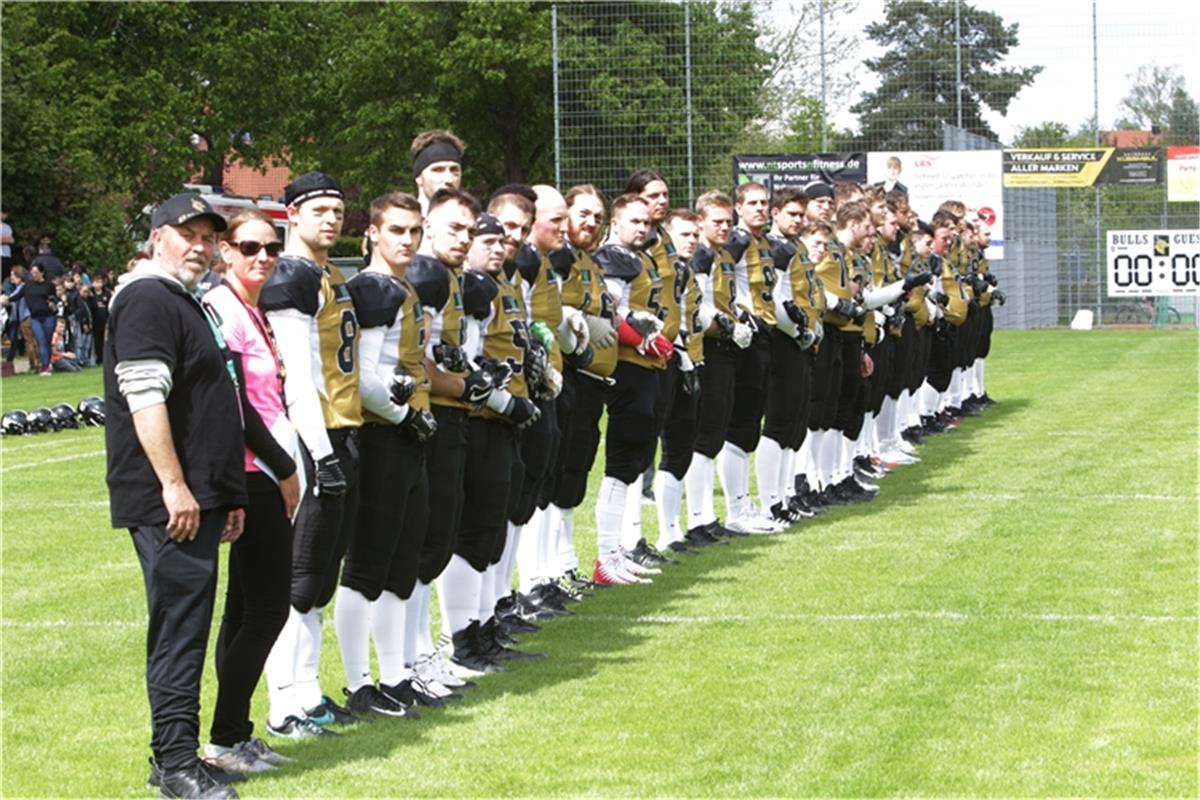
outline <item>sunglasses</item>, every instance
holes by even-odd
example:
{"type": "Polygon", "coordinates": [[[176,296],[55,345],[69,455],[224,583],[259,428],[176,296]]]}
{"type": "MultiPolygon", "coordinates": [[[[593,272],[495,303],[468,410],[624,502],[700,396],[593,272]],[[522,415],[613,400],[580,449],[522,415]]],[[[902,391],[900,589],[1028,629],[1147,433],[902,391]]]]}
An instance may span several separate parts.
{"type": "Polygon", "coordinates": [[[268,256],[274,258],[280,255],[284,246],[280,241],[274,241],[266,244],[255,241],[239,241],[230,244],[236,247],[243,256],[248,257],[254,257],[265,247],[268,256]]]}

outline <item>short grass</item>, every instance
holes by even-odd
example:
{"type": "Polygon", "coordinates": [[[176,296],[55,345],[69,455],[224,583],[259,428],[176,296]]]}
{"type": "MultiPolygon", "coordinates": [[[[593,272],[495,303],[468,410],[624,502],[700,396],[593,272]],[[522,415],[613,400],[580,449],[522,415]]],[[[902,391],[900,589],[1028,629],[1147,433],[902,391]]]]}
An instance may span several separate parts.
{"type": "MultiPolygon", "coordinates": [[[[550,657],[488,679],[456,708],[425,713],[420,722],[374,723],[337,740],[279,745],[301,763],[243,785],[242,796],[814,796],[945,795],[1198,796],[1198,337],[1194,331],[1053,332],[997,332],[987,382],[1000,405],[921,447],[923,462],[888,477],[877,502],[832,512],[783,536],[746,541],[695,556],[647,586],[606,590],[528,642],[550,657]]],[[[89,430],[3,441],[3,784],[4,796],[145,796],[148,719],[143,682],[145,611],[138,566],[126,534],[108,530],[101,431],[89,430]]],[[[99,388],[98,371],[70,377],[4,379],[3,407],[76,399],[99,388]]],[[[322,662],[328,690],[339,690],[341,669],[331,623],[322,662]]],[[[585,558],[594,551],[591,503],[578,512],[578,539],[585,558]]],[[[212,711],[212,672],[205,683],[204,714],[212,711]]],[[[259,689],[254,718],[263,719],[265,693],[259,689]]]]}

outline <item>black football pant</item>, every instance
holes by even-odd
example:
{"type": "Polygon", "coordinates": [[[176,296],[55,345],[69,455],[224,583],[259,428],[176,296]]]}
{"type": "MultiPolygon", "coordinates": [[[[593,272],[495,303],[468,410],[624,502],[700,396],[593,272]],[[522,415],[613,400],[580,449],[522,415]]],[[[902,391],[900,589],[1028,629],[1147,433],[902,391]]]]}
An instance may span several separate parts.
{"type": "Polygon", "coordinates": [[[425,447],[408,431],[392,424],[367,424],[361,430],[361,496],[356,524],[350,539],[341,578],[341,585],[358,592],[370,601],[376,600],[385,589],[405,600],[411,596],[418,576],[419,559],[428,526],[428,480],[425,461],[425,447]]]}
{"type": "Polygon", "coordinates": [[[615,384],[608,391],[608,421],[606,434],[605,475],[627,484],[635,483],[652,463],[657,444],[655,434],[655,412],[659,383],[659,370],[620,361],[614,373],[615,384]]]}
{"type": "Polygon", "coordinates": [[[289,606],[293,531],[278,485],[264,473],[255,471],[246,474],[248,498],[243,534],[230,547],[227,588],[224,611],[216,646],[215,660],[218,688],[210,734],[212,743],[227,747],[249,739],[253,732],[250,710],[252,696],[263,671],[267,657],[287,619],[289,606]]]}
{"type": "Polygon", "coordinates": [[[557,405],[555,400],[534,400],[542,415],[535,423],[519,433],[520,449],[520,458],[524,468],[524,474],[518,494],[513,498],[509,520],[515,525],[524,525],[530,520],[549,481],[551,471],[555,463],[561,436],[558,424],[557,405]]]}
{"type": "Polygon", "coordinates": [[[586,494],[589,473],[595,461],[601,436],[599,421],[603,413],[608,386],[604,382],[578,374],[575,388],[572,415],[563,435],[556,472],[556,484],[552,503],[564,509],[574,509],[582,503],[586,494]]]}
{"type": "Polygon", "coordinates": [[[428,510],[427,529],[420,555],[419,578],[422,583],[429,584],[443,572],[453,554],[464,502],[464,480],[468,441],[468,418],[466,410],[434,404],[431,409],[438,426],[437,430],[426,444],[426,468],[428,480],[428,510]]]}
{"type": "Polygon", "coordinates": [[[935,329],[932,335],[926,378],[933,389],[939,393],[943,392],[948,388],[955,363],[955,357],[959,335],[959,328],[947,323],[943,332],[939,332],[935,329]]]}
{"type": "Polygon", "coordinates": [[[461,521],[454,552],[468,562],[473,569],[481,573],[500,560],[507,536],[507,523],[519,497],[525,470],[520,458],[520,432],[506,421],[474,417],[469,420],[468,456],[465,469],[465,496],[462,508],[461,521]]]}
{"type": "Polygon", "coordinates": [[[201,677],[212,619],[218,572],[218,551],[229,510],[221,508],[201,511],[198,532],[193,540],[178,543],[169,538],[165,526],[141,526],[130,529],[142,571],[148,610],[146,681],[151,714],[152,736],[151,745],[155,760],[165,771],[191,767],[197,760],[201,677]]]}
{"type": "MultiPolygon", "coordinates": [[[[696,442],[698,430],[698,410],[703,390],[690,394],[683,389],[682,375],[675,366],[676,376],[672,401],[669,408],[664,409],[664,422],[661,435],[661,455],[659,468],[682,482],[690,465],[696,442]]],[[[701,380],[706,367],[697,365],[696,369],[700,371],[701,380]]]]}
{"type": "Polygon", "coordinates": [[[700,399],[697,411],[697,430],[694,451],[709,458],[715,458],[722,448],[725,441],[732,411],[735,380],[737,369],[738,348],[731,342],[710,337],[704,340],[705,364],[700,376],[701,388],[700,399]]]}
{"type": "Polygon", "coordinates": [[[868,385],[861,372],[862,336],[860,332],[848,332],[840,339],[841,355],[841,379],[840,390],[837,401],[837,410],[833,427],[851,440],[856,439],[861,429],[866,408],[868,385]]]}
{"type": "Polygon", "coordinates": [[[778,329],[771,333],[771,355],[770,370],[768,374],[763,435],[777,442],[782,448],[798,449],[804,440],[808,423],[812,376],[813,354],[811,350],[801,351],[794,339],[778,329]]]}
{"type": "Polygon", "coordinates": [[[829,430],[835,425],[842,385],[842,367],[844,343],[853,336],[828,324],[813,363],[808,426],[814,430],[829,430]]]}
{"type": "Polygon", "coordinates": [[[296,517],[293,550],[291,604],[301,613],[326,606],[331,600],[336,589],[340,565],[356,522],[359,491],[357,429],[330,429],[327,433],[348,485],[347,491],[343,495],[316,494],[316,469],[307,451],[301,448],[307,479],[307,488],[296,517]]]}
{"type": "Polygon", "coordinates": [[[577,370],[568,366],[563,369],[563,388],[555,403],[557,418],[558,436],[554,454],[547,477],[542,483],[538,499],[538,507],[544,509],[550,504],[556,502],[565,467],[566,453],[573,423],[579,381],[589,379],[579,376],[577,370]]]}
{"type": "Polygon", "coordinates": [[[735,378],[733,405],[726,434],[726,441],[749,453],[755,452],[761,433],[761,429],[766,400],[767,375],[771,366],[771,340],[769,331],[761,331],[755,334],[749,347],[742,351],[738,356],[735,378]]]}

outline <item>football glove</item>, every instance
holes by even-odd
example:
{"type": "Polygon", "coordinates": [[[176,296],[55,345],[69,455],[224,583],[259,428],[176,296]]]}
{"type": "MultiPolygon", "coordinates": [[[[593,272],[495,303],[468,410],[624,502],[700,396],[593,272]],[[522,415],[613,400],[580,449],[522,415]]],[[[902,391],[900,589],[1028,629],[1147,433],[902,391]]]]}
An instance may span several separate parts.
{"type": "Polygon", "coordinates": [[[575,352],[567,354],[564,357],[566,363],[576,370],[585,370],[590,366],[594,359],[594,351],[590,343],[581,350],[577,349],[575,352]]]}
{"type": "Polygon", "coordinates": [[[316,493],[332,496],[339,496],[345,494],[348,488],[348,484],[336,455],[331,454],[318,460],[316,464],[316,493]]]}
{"type": "Polygon", "coordinates": [[[903,291],[907,292],[917,287],[931,283],[933,280],[933,274],[927,273],[917,273],[911,274],[904,279],[903,287],[903,291]]]}
{"type": "Polygon", "coordinates": [[[647,337],[660,333],[663,327],[663,322],[655,315],[647,311],[634,311],[626,319],[627,324],[631,327],[644,339],[647,337]]]}
{"type": "Polygon", "coordinates": [[[433,436],[437,429],[436,419],[430,411],[410,408],[408,414],[400,424],[401,428],[411,433],[418,442],[425,442],[433,436]]]}
{"type": "Polygon", "coordinates": [[[502,389],[507,386],[513,374],[513,367],[508,362],[488,357],[478,358],[479,370],[490,377],[494,389],[502,389]]]}
{"type": "Polygon", "coordinates": [[[949,302],[949,298],[944,292],[939,292],[934,295],[934,299],[936,303],[944,308],[948,306],[949,302]]]}
{"type": "Polygon", "coordinates": [[[589,314],[586,318],[591,343],[597,348],[604,349],[611,348],[616,342],[616,332],[609,320],[589,314]]]}
{"type": "Polygon", "coordinates": [[[646,337],[636,349],[644,355],[655,357],[665,360],[670,360],[674,351],[674,347],[668,339],[660,334],[655,334],[646,337]]]}
{"type": "Polygon", "coordinates": [[[417,387],[417,380],[398,364],[392,374],[388,387],[391,400],[397,406],[404,406],[412,396],[417,387]]]}
{"type": "Polygon", "coordinates": [[[736,321],[730,317],[722,313],[716,313],[713,319],[717,326],[719,335],[723,338],[729,339],[733,337],[736,321]]]}
{"type": "Polygon", "coordinates": [[[459,399],[470,404],[479,404],[485,402],[495,388],[491,376],[481,369],[474,371],[463,377],[464,389],[459,399]]]}
{"type": "Polygon", "coordinates": [[[854,300],[844,299],[839,299],[832,311],[856,323],[861,322],[865,317],[865,309],[854,300]]]}
{"type": "Polygon", "coordinates": [[[470,367],[465,352],[459,347],[442,343],[434,345],[432,351],[434,361],[448,372],[466,372],[470,367]]]}
{"type": "Polygon", "coordinates": [[[807,327],[799,328],[798,333],[794,340],[801,350],[807,350],[814,346],[818,340],[816,333],[807,327]]]}
{"type": "Polygon", "coordinates": [[[783,307],[789,319],[795,324],[797,328],[807,328],[808,322],[807,315],[794,301],[788,300],[783,302],[783,307]]]}
{"type": "Polygon", "coordinates": [[[487,407],[493,411],[505,417],[520,430],[524,430],[535,423],[540,418],[541,412],[535,403],[527,398],[515,397],[502,390],[492,394],[487,403],[487,407]]]}
{"type": "Polygon", "coordinates": [[[545,370],[550,366],[546,350],[539,339],[530,339],[524,358],[524,370],[528,387],[532,390],[543,383],[545,370]]]}
{"type": "Polygon", "coordinates": [[[731,338],[735,345],[740,349],[745,349],[749,347],[752,341],[754,332],[752,327],[748,324],[743,322],[737,322],[734,326],[731,338]]]}
{"type": "Polygon", "coordinates": [[[537,384],[530,387],[530,391],[537,399],[546,400],[552,400],[558,397],[562,390],[563,380],[562,374],[553,364],[547,363],[542,374],[542,380],[537,384]]]}
{"type": "Polygon", "coordinates": [[[999,306],[1004,306],[1006,302],[1006,297],[1005,293],[1001,290],[995,289],[992,294],[993,299],[999,306]]]}

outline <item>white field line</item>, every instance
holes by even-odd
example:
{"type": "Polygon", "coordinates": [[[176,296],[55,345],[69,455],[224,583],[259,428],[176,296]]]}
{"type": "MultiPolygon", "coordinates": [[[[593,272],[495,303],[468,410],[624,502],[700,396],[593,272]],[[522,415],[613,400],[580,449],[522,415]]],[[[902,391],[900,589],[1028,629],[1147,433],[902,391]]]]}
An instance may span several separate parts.
{"type": "Polygon", "coordinates": [[[51,439],[44,438],[40,441],[34,441],[23,444],[11,444],[6,441],[0,451],[6,456],[19,452],[42,451],[53,449],[62,449],[63,447],[76,446],[88,440],[78,437],[63,437],[51,439]]]}
{"type": "Polygon", "coordinates": [[[100,455],[104,455],[106,451],[103,449],[90,451],[55,458],[45,459],[35,462],[10,465],[7,465],[0,469],[0,473],[4,473],[15,470],[22,469],[35,468],[50,464],[59,463],[94,457],[100,455]]]}
{"type": "MultiPolygon", "coordinates": [[[[1080,623],[1114,625],[1133,623],[1144,624],[1196,624],[1200,618],[1194,615],[1155,615],[1044,613],[978,614],[945,610],[929,611],[915,611],[827,614],[801,613],[697,615],[642,615],[638,616],[610,615],[586,616],[581,619],[608,622],[659,625],[707,625],[712,624],[802,622],[864,623],[907,621],[983,622],[1080,623]]],[[[146,623],[142,621],[122,620],[74,620],[61,618],[50,620],[3,620],[2,627],[15,629],[106,628],[143,628],[146,623]]]]}
{"type": "MultiPolygon", "coordinates": [[[[1136,493],[1130,494],[1106,493],[1070,495],[1066,494],[1039,493],[999,494],[972,493],[968,495],[971,501],[995,502],[1009,502],[1025,500],[1048,501],[1093,501],[1126,502],[1146,501],[1159,502],[1188,502],[1195,503],[1200,501],[1200,495],[1167,495],[1136,493]]],[[[963,500],[964,493],[934,493],[927,493],[898,495],[886,499],[910,502],[963,500]]]]}
{"type": "Polygon", "coordinates": [[[663,625],[686,625],[788,622],[833,622],[837,623],[917,621],[982,622],[1087,623],[1111,624],[1138,623],[1152,624],[1177,623],[1196,624],[1200,619],[1197,615],[1153,615],[1042,613],[978,614],[946,610],[928,611],[905,611],[865,613],[819,614],[814,613],[734,614],[686,616],[680,615],[602,616],[588,618],[611,622],[626,622],[663,625]]]}

